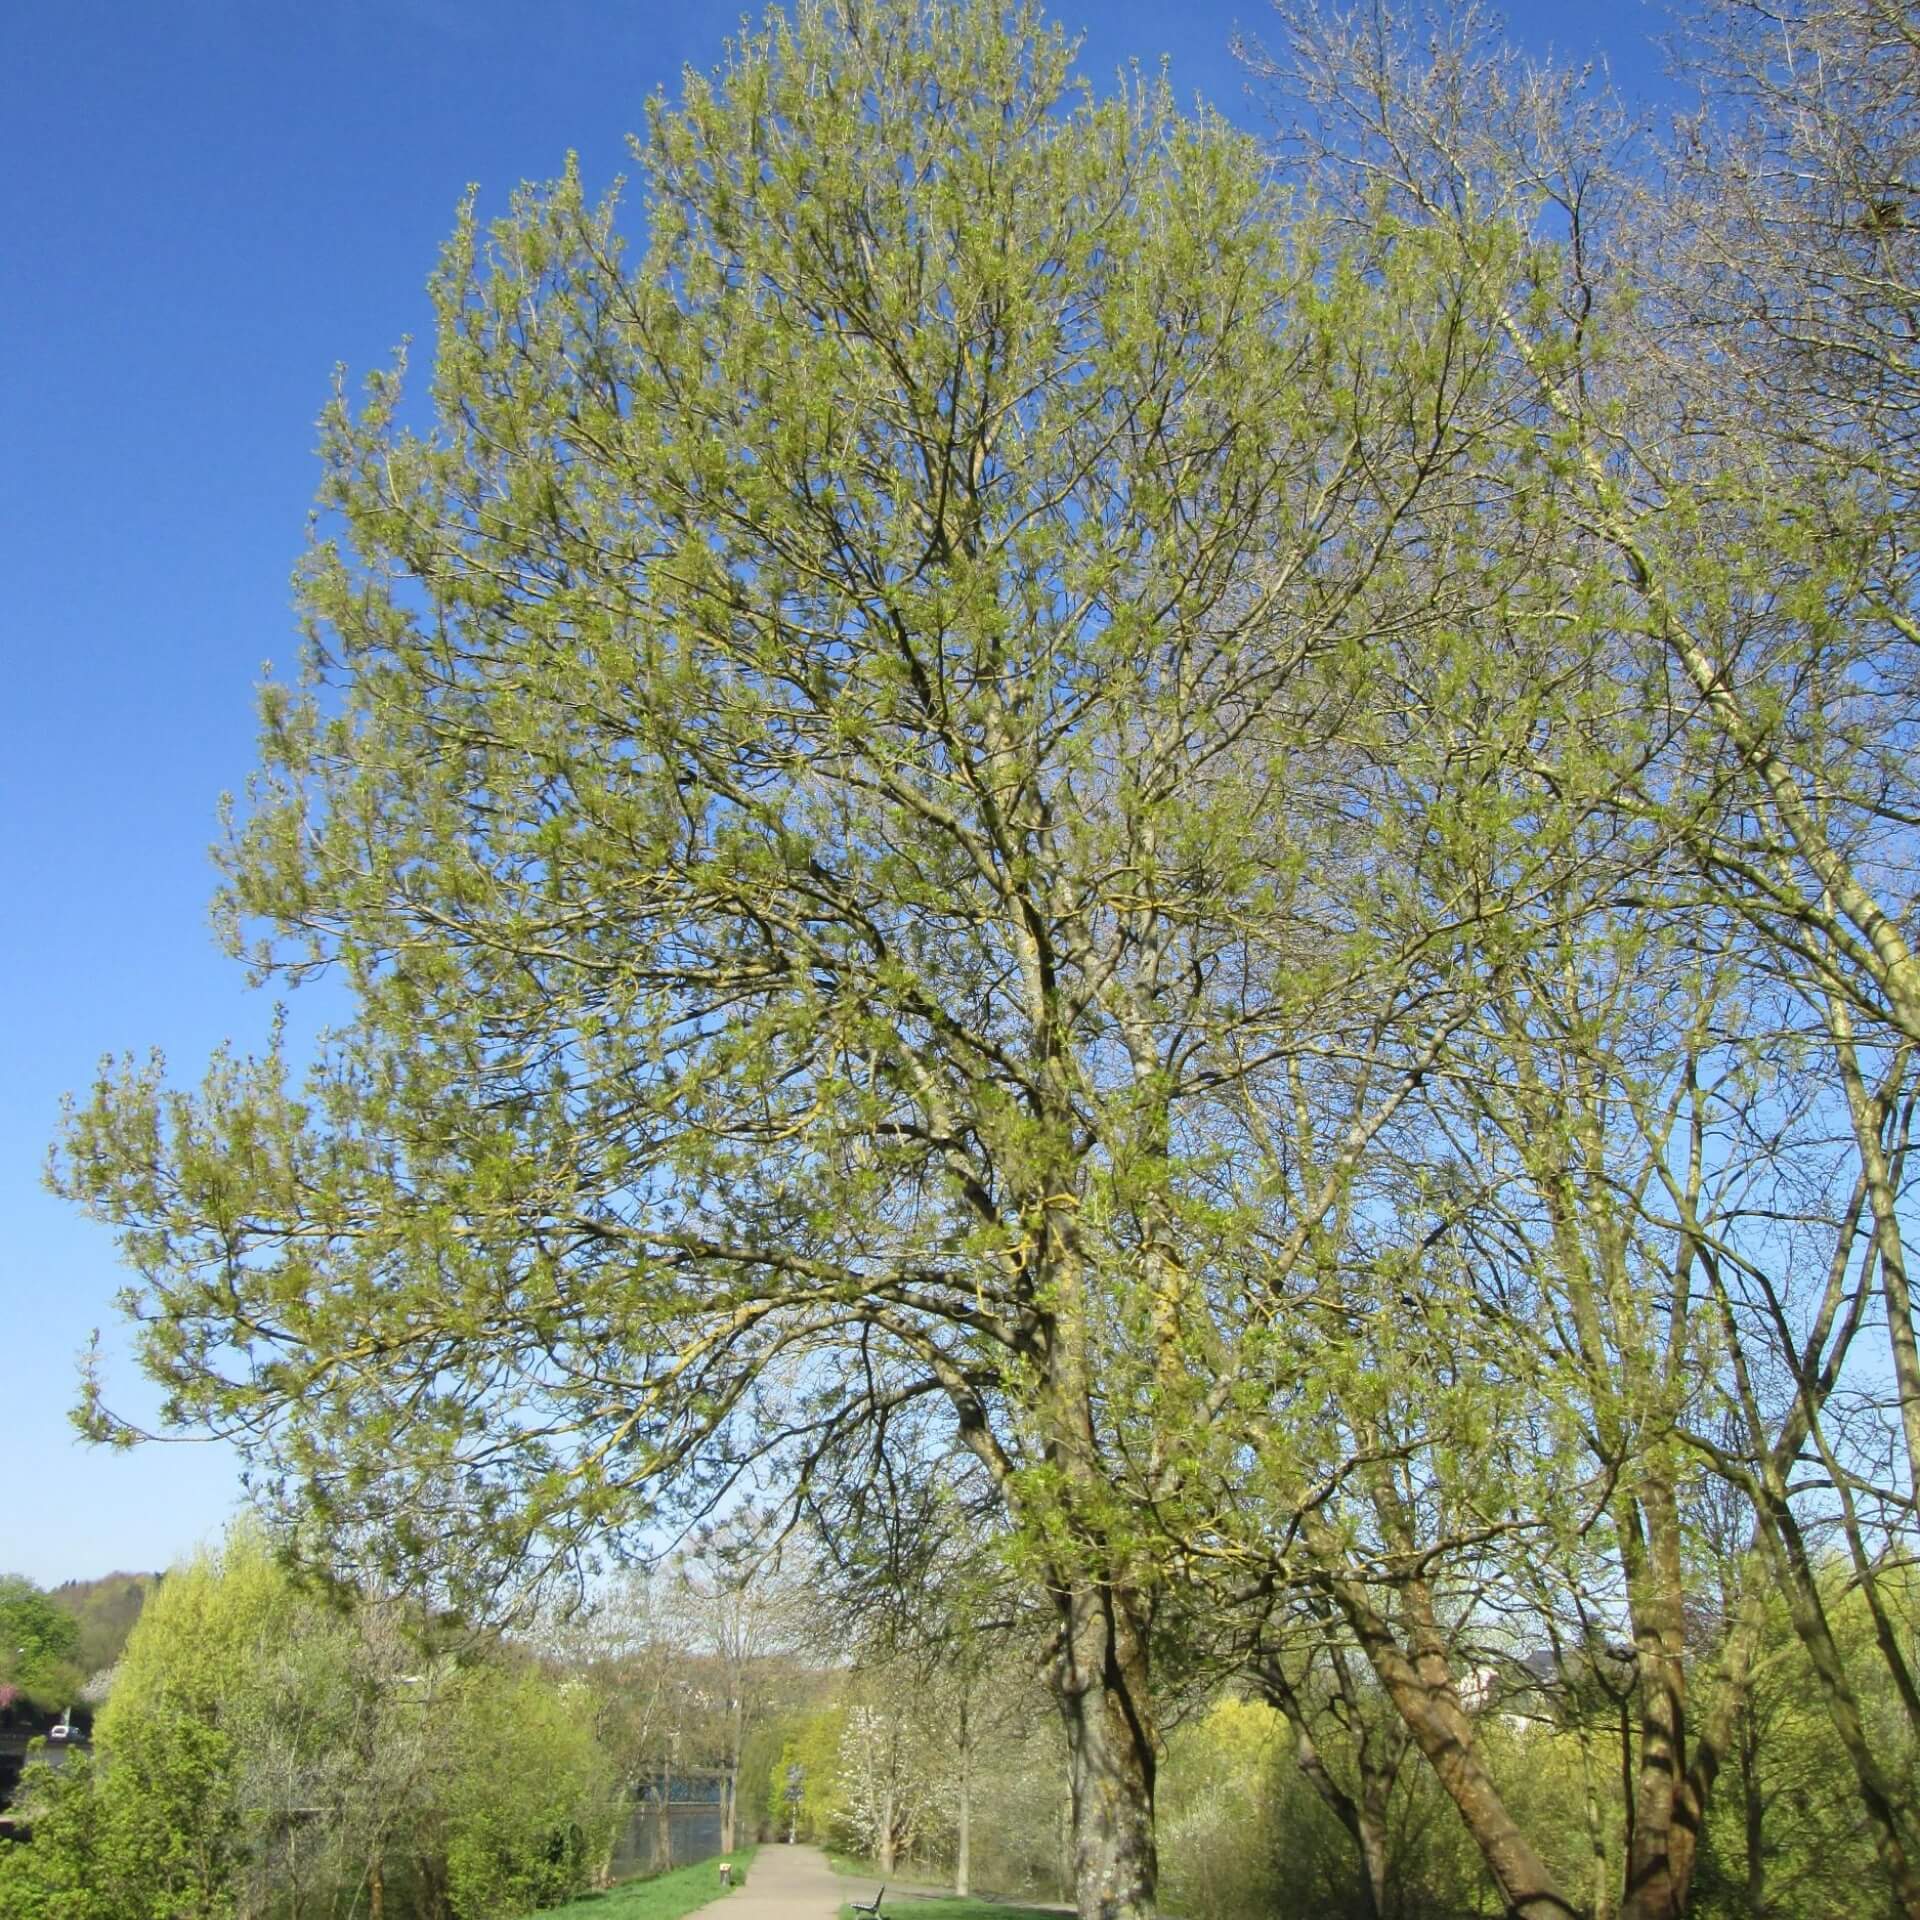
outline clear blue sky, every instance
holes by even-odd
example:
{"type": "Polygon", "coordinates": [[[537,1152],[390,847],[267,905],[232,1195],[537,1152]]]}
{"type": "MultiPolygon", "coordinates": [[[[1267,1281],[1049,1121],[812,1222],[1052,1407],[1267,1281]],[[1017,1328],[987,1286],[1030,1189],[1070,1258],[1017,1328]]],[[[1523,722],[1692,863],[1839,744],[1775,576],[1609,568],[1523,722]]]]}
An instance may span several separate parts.
{"type": "MultiPolygon", "coordinates": [[[[211,944],[206,917],[218,795],[242,785],[252,760],[253,688],[263,662],[294,657],[288,583],[315,480],[313,424],[336,361],[362,372],[426,324],[423,282],[468,180],[494,211],[521,178],[550,176],[574,147],[592,184],[620,170],[645,97],[690,64],[712,65],[741,8],[707,0],[67,0],[9,8],[0,30],[0,173],[7,208],[0,326],[0,902],[0,1499],[0,1567],[44,1582],[166,1564],[219,1529],[238,1496],[233,1456],[205,1444],[98,1453],[69,1435],[75,1356],[95,1325],[123,1355],[110,1301],[119,1281],[109,1237],[43,1193],[38,1173],[64,1091],[83,1089],[104,1052],[159,1046],[189,1081],[220,1039],[257,1037],[269,1010],[211,944]]],[[[1066,0],[1058,15],[1088,33],[1084,62],[1098,83],[1127,58],[1171,56],[1176,85],[1258,125],[1227,46],[1235,27],[1262,31],[1263,0],[1066,0]]],[[[1510,23],[1528,47],[1610,56],[1622,78],[1651,75],[1652,8],[1517,0],[1510,23]]],[[[139,1418],[153,1403],[123,1359],[111,1369],[114,1405],[139,1418]]]]}

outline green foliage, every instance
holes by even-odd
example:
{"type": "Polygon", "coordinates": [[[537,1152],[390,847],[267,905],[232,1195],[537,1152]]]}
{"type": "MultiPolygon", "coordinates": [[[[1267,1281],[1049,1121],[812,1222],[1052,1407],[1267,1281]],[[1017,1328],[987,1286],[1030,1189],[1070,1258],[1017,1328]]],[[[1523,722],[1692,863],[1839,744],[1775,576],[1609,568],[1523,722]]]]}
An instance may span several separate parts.
{"type": "Polygon", "coordinates": [[[798,1716],[782,1713],[759,1722],[746,1734],[741,1753],[737,1801],[741,1816],[741,1837],[750,1838],[757,1833],[784,1840],[786,1836],[784,1797],[786,1750],[798,1716]]]}
{"type": "MultiPolygon", "coordinates": [[[[1688,1911],[1704,1920],[1760,1920],[1769,1912],[1867,1920],[1886,1911],[1843,1754],[1776,1596],[1746,1706],[1737,1722],[1709,1814],[1688,1911]]],[[[1226,1696],[1169,1737],[1161,1778],[1159,1834],[1168,1906],[1201,1920],[1362,1920],[1366,1913],[1353,1842],[1299,1773],[1283,1721],[1260,1705],[1226,1696]]],[[[1541,1840],[1565,1885],[1593,1884],[1588,1796],[1600,1802],[1612,1867],[1601,1871],[1597,1892],[1608,1893],[1621,1855],[1621,1811],[1608,1795],[1621,1758],[1618,1707],[1588,1728],[1577,1714],[1482,1717],[1474,1736],[1509,1811],[1541,1840]]],[[[1430,1770],[1410,1761],[1397,1782],[1390,1808],[1391,1912],[1402,1920],[1426,1920],[1479,1910],[1489,1891],[1482,1865],[1430,1770]]],[[[1863,1600],[1832,1577],[1835,1616],[1849,1648],[1868,1630],[1863,1600]]],[[[1891,1757],[1906,1752],[1895,1703],[1883,1690],[1868,1696],[1891,1757]]]]}
{"type": "Polygon", "coordinates": [[[594,1740],[583,1688],[558,1689],[531,1669],[516,1673],[481,1673],[468,1676],[445,1758],[448,1782],[440,1798],[449,1891],[461,1920],[502,1920],[565,1897],[588,1884],[610,1845],[615,1800],[606,1760],[594,1740]]]}
{"type": "MultiPolygon", "coordinates": [[[[1752,1685],[1735,1727],[1720,1787],[1707,1811],[1696,1909],[1711,1920],[1764,1920],[1767,1914],[1789,1913],[1849,1920],[1884,1910],[1871,1893],[1876,1877],[1873,1847],[1861,1821],[1850,1768],[1828,1713],[1808,1676],[1779,1595],[1770,1596],[1765,1639],[1752,1685]]],[[[1859,1659],[1870,1630],[1863,1601],[1835,1568],[1828,1568],[1828,1597],[1843,1650],[1867,1679],[1865,1703],[1877,1747],[1895,1776],[1914,1777],[1920,1756],[1888,1687],[1871,1685],[1872,1668],[1859,1659]]],[[[1912,1595],[1912,1569],[1903,1581],[1895,1571],[1889,1584],[1912,1595]]]]}
{"type": "Polygon", "coordinates": [[[797,1819],[798,1838],[822,1844],[839,1836],[845,1807],[839,1755],[846,1728],[847,1709],[837,1703],[810,1714],[788,1734],[768,1781],[766,1811],[773,1831],[784,1838],[789,1809],[785,1796],[789,1767],[800,1769],[802,1793],[797,1819]]]}
{"type": "Polygon", "coordinates": [[[46,1711],[59,1711],[75,1699],[84,1676],[80,1663],[80,1633],[76,1622],[48,1595],[22,1576],[0,1576],[0,1685],[15,1687],[23,1698],[46,1711]]]}
{"type": "Polygon", "coordinates": [[[237,1905],[247,1843],[238,1787],[242,1759],[239,1701],[257,1684],[274,1650],[289,1640],[302,1603],[260,1541],[242,1534],[217,1557],[202,1556],[165,1581],[130,1637],[111,1696],[96,1725],[111,1823],[125,1854],[138,1860],[154,1920],[221,1915],[237,1905]]]}
{"type": "MultiPolygon", "coordinates": [[[[863,1564],[895,1577],[929,1463],[959,1460],[993,1557],[1052,1616],[1084,1901],[1129,1920],[1151,1907],[1155,1667],[1247,1645],[1247,1594],[1351,1641],[1476,1832],[1505,1904],[1528,1915],[1685,1898],[1690,1761],[1722,1695],[1773,1731],[1746,1806],[1808,1858],[1838,1829],[1805,1795],[1813,1728],[1736,1690],[1757,1642],[1750,1566],[1712,1586],[1713,1473],[1750,1500],[1717,1564],[1763,1549],[1792,1594],[1796,1680],[1819,1687],[1898,1899],[1920,1902],[1913,1665],[1887,1617],[1866,1637],[1800,1538],[1837,1522],[1869,1599],[1920,1479],[1920,1384],[1896,1208],[1920,1007],[1911,922],[1911,472],[1859,452],[1909,407],[1847,403],[1806,326],[1766,345],[1788,270],[1733,328],[1682,380],[1646,374],[1669,344],[1603,276],[1642,246],[1587,243],[1589,154],[1612,150],[1555,89],[1477,55],[1470,9],[1443,50],[1383,15],[1288,10],[1306,93],[1336,121],[1311,199],[1284,194],[1251,143],[1143,81],[1096,100],[1037,13],[987,0],[800,0],[648,117],[642,239],[570,169],[487,225],[465,207],[438,271],[431,398],[415,428],[398,367],[327,411],[321,529],[301,574],[305,671],[264,698],[261,772],[227,849],[223,925],[263,978],[335,970],[353,1009],[302,1076],[283,1037],[177,1091],[156,1062],[111,1066],[66,1129],[55,1181],[121,1234],[145,1364],[182,1424],[272,1439],[262,1475],[308,1545],[437,1603],[510,1608],[604,1534],[692,1522],[785,1469],[808,1514],[888,1538],[863,1564]],[[1480,1636],[1511,1666],[1536,1631],[1573,1650],[1533,1724],[1466,1706],[1447,1678],[1480,1636]],[[1898,1410],[1845,1354],[1859,1330],[1887,1330],[1898,1410]],[[1610,1632],[1631,1638],[1613,1695],[1590,1658],[1610,1632]],[[1841,408],[1802,436],[1800,394],[1841,408]]],[[[272,1850],[295,1857],[294,1790],[361,1802],[319,1756],[337,1745],[403,1809],[413,1855],[369,1812],[353,1843],[490,1916],[580,1878],[593,1851],[594,1756],[544,1705],[447,1661],[402,1740],[384,1667],[260,1573],[154,1602],[179,1666],[134,1658],[103,1734],[101,1861],[148,1861],[143,1899],[215,1915],[272,1850]],[[565,1790],[510,1803],[480,1764],[516,1740],[565,1790]]],[[[1198,1913],[1337,1899],[1331,1831],[1256,1713],[1229,1700],[1171,1748],[1168,1868],[1198,1913]],[[1297,1824],[1306,1861],[1238,1843],[1297,1824]]],[[[1435,1779],[1412,1764],[1384,1787],[1406,1905],[1474,1898],[1478,1868],[1439,1832],[1435,1779]]],[[[910,1830],[841,1796],[846,1724],[821,1714],[788,1736],[811,1826],[910,1830]]],[[[1755,222],[1706,200],[1720,234],[1672,283],[1709,306],[1755,222]]],[[[1840,305],[1856,322],[1911,225],[1874,216],[1876,264],[1840,305]]],[[[1727,1898],[1725,1803],[1710,1814],[1711,1898],[1727,1898]]]]}
{"type": "Polygon", "coordinates": [[[238,1911],[241,1824],[230,1797],[230,1746],[215,1729],[189,1722],[171,1729],[166,1741],[146,1747],[138,1764],[119,1766],[108,1756],[69,1755],[58,1769],[35,1770],[24,1785],[19,1809],[32,1824],[30,1841],[0,1850],[0,1913],[8,1920],[189,1920],[226,1920],[238,1911]]]}
{"type": "Polygon", "coordinates": [[[102,1823],[91,1758],[83,1751],[70,1755],[59,1769],[39,1768],[28,1779],[13,1812],[32,1821],[33,1837],[29,1844],[0,1845],[0,1920],[119,1920],[125,1910],[109,1890],[117,1878],[111,1853],[112,1842],[102,1823]]]}
{"type": "MultiPolygon", "coordinates": [[[[117,1226],[144,1281],[143,1357],[186,1422],[279,1435],[288,1496],[338,1543],[472,1595],[672,1496],[703,1505],[724,1462],[805,1429],[825,1474],[900,1377],[925,1381],[1027,1527],[1028,1569],[1129,1559],[1142,1508],[1118,1486],[1120,1427],[1208,1442],[1207,1381],[1248,1329],[1248,1294],[1229,1269],[1266,1223],[1337,1200],[1315,1141],[1346,1137],[1374,1088],[1283,1064],[1347,1046],[1409,1073],[1446,997],[1451,951],[1383,847],[1498,832],[1519,876],[1556,841],[1425,720],[1431,702],[1463,709],[1493,663],[1435,611],[1436,571],[1524,630],[1538,568],[1488,557],[1461,289],[1418,244],[1344,266],[1275,190],[1253,145],[1150,83],[1097,103],[1072,78],[1064,39],[1024,10],[893,1],[802,5],[650,118],[644,250],[570,171],[487,230],[465,215],[438,274],[433,425],[404,430],[395,373],[327,416],[327,535],[305,567],[308,678],[268,697],[255,802],[229,849],[228,915],[267,970],[335,963],[357,994],[352,1023],[299,1086],[282,1053],[217,1060],[197,1097],[132,1063],[107,1076],[66,1134],[59,1184],[117,1226]],[[1186,1283],[1143,1240],[1224,1272],[1219,1287],[1186,1283]],[[1365,792],[1353,815],[1322,804],[1315,769],[1365,792]],[[1370,635],[1407,636],[1411,656],[1386,675],[1370,635]],[[1069,1434],[1084,1405],[1115,1431],[1069,1434]]],[[[1517,698],[1485,751],[1533,750],[1564,716],[1517,698]]]]}
{"type": "MultiPolygon", "coordinates": [[[[1272,1901],[1278,1876],[1271,1841],[1276,1760],[1285,1756],[1286,1723],[1269,1708],[1229,1698],[1219,1701],[1202,1719],[1172,1735],[1160,1785],[1158,1835],[1163,1854],[1164,1883],[1170,1904],[1203,1920],[1262,1910],[1272,1901]]],[[[1301,1873],[1309,1858],[1326,1850],[1326,1837],[1310,1828],[1289,1836],[1288,1877],[1298,1884],[1319,1879],[1301,1873]],[[1298,1846],[1311,1833],[1318,1846],[1298,1846]]],[[[1351,1880],[1350,1869],[1338,1878],[1351,1880]]]]}
{"type": "Polygon", "coordinates": [[[29,1775],[30,1844],[0,1851],[0,1915],[19,1920],[209,1920],[270,1915],[292,1896],[313,1919],[358,1911],[369,1877],[378,1873],[400,1911],[409,1897],[444,1889],[460,1920],[501,1920],[589,1886],[607,1856],[618,1802],[610,1767],[595,1740],[584,1691],[502,1651],[456,1663],[398,1632],[392,1609],[334,1604],[298,1586],[255,1533],[240,1529],[223,1550],[173,1572],[154,1594],[129,1640],[112,1695],[96,1726],[96,1756],[29,1775]]]}
{"type": "MultiPolygon", "coordinates": [[[[1227,1696],[1170,1737],[1160,1789],[1164,1884],[1169,1907],[1200,1920],[1370,1920],[1355,1844],[1299,1770],[1285,1720],[1263,1704],[1227,1696]]],[[[1394,1909],[1399,1916],[1448,1915],[1475,1910],[1485,1879],[1455,1816],[1432,1774],[1411,1761],[1402,1771],[1387,1811],[1394,1909]]]]}
{"type": "Polygon", "coordinates": [[[241,1790],[247,1698],[275,1651],[289,1640],[302,1603],[257,1539],[242,1533],[220,1557],[204,1556],[165,1581],[130,1637],[110,1701],[95,1723],[96,1759],[92,1766],[70,1759],[57,1777],[34,1783],[32,1842],[0,1857],[0,1884],[30,1912],[43,1887],[73,1885],[82,1905],[110,1920],[219,1920],[240,1910],[253,1843],[241,1790]]]}

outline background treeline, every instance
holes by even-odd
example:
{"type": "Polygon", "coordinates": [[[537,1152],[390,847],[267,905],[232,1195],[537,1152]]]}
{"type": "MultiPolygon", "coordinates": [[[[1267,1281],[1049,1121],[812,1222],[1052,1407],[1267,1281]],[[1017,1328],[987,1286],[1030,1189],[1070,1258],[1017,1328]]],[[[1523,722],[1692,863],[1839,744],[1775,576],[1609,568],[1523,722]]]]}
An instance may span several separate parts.
{"type": "MultiPolygon", "coordinates": [[[[0,1852],[0,1914],[14,1920],[385,1915],[395,1920],[506,1920],[604,1882],[621,1827],[680,1769],[721,1775],[737,1820],[729,1845],[800,1838],[854,1857],[881,1877],[1043,1900],[1071,1897],[1073,1866],[1068,1776],[1040,1673],[1045,1635],[979,1552],[877,1602],[872,1582],[823,1558],[782,1568],[727,1547],[617,1586],[589,1611],[511,1642],[448,1633],[408,1609],[301,1587],[248,1530],[168,1577],[115,1669],[93,1749],[33,1775],[22,1803],[35,1838],[0,1852]]],[[[1335,1783],[1376,1789],[1389,1913],[1412,1919],[1498,1910],[1478,1856],[1434,1777],[1412,1757],[1387,1701],[1337,1644],[1302,1643],[1267,1683],[1195,1669],[1162,1753],[1159,1827],[1168,1907],[1195,1920],[1309,1920],[1371,1913],[1362,1859],[1335,1783]]],[[[1698,1914],[1878,1915],[1872,1846],[1782,1607],[1773,1602],[1733,1739],[1732,1777],[1706,1825],[1692,1899],[1698,1914]]],[[[1622,1842],[1637,1708],[1630,1666],[1604,1657],[1592,1666],[1487,1668],[1479,1740],[1498,1786],[1553,1842],[1565,1873],[1622,1842]]],[[[1856,1649],[1872,1625],[1837,1565],[1826,1580],[1843,1644],[1856,1649]]],[[[1899,1741],[1899,1709],[1877,1689],[1866,1702],[1876,1738],[1899,1741]]]]}
{"type": "Polygon", "coordinates": [[[19,1575],[0,1576],[0,1709],[47,1717],[87,1703],[90,1689],[103,1686],[150,1592],[162,1576],[117,1572],[98,1579],[69,1581],[45,1592],[19,1575]]]}
{"type": "Polygon", "coordinates": [[[441,1644],[409,1610],[362,1599],[355,1605],[297,1584],[254,1532],[242,1531],[223,1550],[176,1569],[151,1593],[94,1716],[92,1746],[27,1770],[13,1812],[30,1824],[31,1839],[0,1850],[0,1912],[13,1920],[217,1920],[221,1916],[397,1915],[472,1920],[522,1913],[588,1885],[605,1860],[621,1802],[609,1759],[595,1741],[582,1682],[554,1675],[526,1652],[497,1642],[441,1644]]]}
{"type": "MultiPolygon", "coordinates": [[[[873,1540],[871,1557],[820,1554],[783,1611],[807,1644],[835,1649],[817,1702],[776,1715],[755,1759],[764,1771],[764,1834],[813,1839],[866,1860],[875,1875],[1034,1899],[1073,1899],[1075,1868],[1070,1773],[1058,1718],[1047,1711],[1048,1620],[1024,1598],[994,1541],[970,1525],[961,1487],[922,1492],[913,1541],[873,1540]]],[[[1159,1650],[1166,1679],[1156,1790],[1160,1880],[1167,1910],[1196,1920],[1447,1920],[1505,1910],[1476,1838],[1384,1686],[1331,1609],[1301,1603],[1284,1615],[1266,1605],[1169,1614],[1159,1650]]],[[[1589,1889],[1590,1911],[1604,1914],[1642,1808],[1646,1700],[1638,1650],[1601,1617],[1597,1584],[1557,1610],[1463,1608],[1450,1619],[1452,1684],[1486,1789],[1544,1849],[1551,1872],[1589,1889]]],[[[1773,1590],[1737,1615],[1748,1636],[1739,1693],[1697,1737],[1723,1744],[1724,1772],[1704,1807],[1687,1895],[1689,1913],[1739,1920],[1767,1915],[1876,1916],[1889,1910],[1885,1882],[1855,1773],[1785,1595],[1773,1590]]],[[[1865,1591],[1844,1556],[1825,1553],[1811,1569],[1822,1617],[1854,1683],[1864,1730],[1893,1775],[1910,1778],[1913,1730],[1880,1634],[1891,1621],[1909,1659],[1920,1635],[1920,1568],[1896,1560],[1865,1591]]],[[[1704,1512],[1686,1634],[1696,1658],[1722,1650],[1749,1557],[1740,1539],[1714,1552],[1715,1517],[1704,1512]]]]}
{"type": "MultiPolygon", "coordinates": [[[[1503,1911],[1479,1853],[1433,1773],[1408,1751],[1389,1704],[1362,1680],[1339,1702],[1335,1681],[1304,1663],[1307,1710],[1294,1716],[1243,1692],[1218,1701],[1170,1734],[1159,1802],[1165,1896],[1170,1911],[1200,1915],[1356,1920],[1382,1913],[1420,1920],[1503,1911]],[[1355,1807],[1371,1784],[1375,1824],[1358,1827],[1355,1807]],[[1379,1893],[1363,1884],[1370,1847],[1378,1847],[1379,1893]],[[1362,1769],[1362,1743],[1371,1744],[1378,1773],[1362,1769]]],[[[1752,1685],[1731,1728],[1727,1776],[1707,1807],[1686,1910],[1724,1920],[1762,1915],[1878,1917],[1889,1907],[1841,1744],[1815,1704],[1818,1689],[1779,1605],[1773,1605],[1752,1685]]],[[[1640,1705],[1630,1674],[1617,1663],[1611,1675],[1589,1668],[1546,1685],[1520,1684],[1475,1719],[1475,1740],[1496,1791],[1529,1833],[1538,1833],[1563,1884],[1590,1887],[1590,1911],[1608,1911],[1604,1883],[1630,1844],[1640,1705]]],[[[1890,1754],[1906,1753],[1902,1710],[1887,1684],[1867,1683],[1862,1709],[1890,1754]]],[[[1844,1644],[1858,1649],[1872,1631],[1864,1607],[1835,1568],[1828,1593],[1844,1644]]]]}
{"type": "Polygon", "coordinates": [[[844,1646],[826,1630],[814,1588],[763,1564],[750,1536],[713,1535],[651,1574],[605,1586],[594,1603],[509,1636],[471,1630],[420,1605],[299,1577],[249,1522],[222,1547],[162,1576],[120,1577],[43,1594],[17,1578],[0,1587],[0,1614],[22,1651],[14,1663],[50,1702],[68,1697],[86,1624],[66,1600],[105,1591],[121,1613],[132,1590],[147,1598],[122,1647],[110,1635],[84,1644],[113,1658],[86,1686],[91,1746],[42,1749],[46,1764],[30,1765],[10,1811],[31,1837],[0,1849],[0,1915],[15,1920],[322,1920],[362,1914],[397,1920],[505,1920],[608,1882],[687,1862],[657,1809],[692,1774],[701,1804],[717,1801],[721,1851],[757,1838],[774,1758],[790,1726],[845,1687],[844,1646]]]}

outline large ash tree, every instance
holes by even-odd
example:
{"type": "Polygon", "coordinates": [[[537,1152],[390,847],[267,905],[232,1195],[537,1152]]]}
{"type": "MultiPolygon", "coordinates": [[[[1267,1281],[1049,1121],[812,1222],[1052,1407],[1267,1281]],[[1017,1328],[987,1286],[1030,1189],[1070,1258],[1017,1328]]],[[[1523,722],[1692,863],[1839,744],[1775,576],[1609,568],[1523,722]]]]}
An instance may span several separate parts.
{"type": "MultiPolygon", "coordinates": [[[[569,172],[486,230],[464,215],[441,267],[430,423],[409,426],[396,372],[326,416],[322,535],[303,572],[310,641],[301,683],[266,698],[262,773],[228,851],[231,936],[269,980],[332,972],[353,1010],[297,1073],[281,1048],[220,1059],[194,1094],[142,1063],[112,1069],[69,1125],[55,1178],[123,1234],[149,1367],[181,1424],[230,1432],[319,1540],[476,1607],[591,1549],[764,1490],[893,1471],[904,1445],[970,1450],[1058,1627],[1050,1678],[1069,1734],[1081,1911],[1118,1920],[1153,1908],[1153,1628],[1164,1585],[1138,1515],[1190,1499],[1202,1436],[1222,1473],[1288,1270],[1351,1214],[1369,1154],[1455,1017],[1464,928],[1519,877],[1518,856],[1435,899],[1420,861],[1500,800],[1501,705],[1449,649],[1510,643],[1525,593],[1559,591],[1519,543],[1495,541],[1499,422],[1468,284],[1415,242],[1335,262],[1239,137],[1139,82],[1101,103],[1075,84],[1060,37],[993,4],[841,0],[773,21],[636,143],[645,184],[643,244],[569,172]]],[[[1528,751],[1543,680],[1508,743],[1528,751]]]]}

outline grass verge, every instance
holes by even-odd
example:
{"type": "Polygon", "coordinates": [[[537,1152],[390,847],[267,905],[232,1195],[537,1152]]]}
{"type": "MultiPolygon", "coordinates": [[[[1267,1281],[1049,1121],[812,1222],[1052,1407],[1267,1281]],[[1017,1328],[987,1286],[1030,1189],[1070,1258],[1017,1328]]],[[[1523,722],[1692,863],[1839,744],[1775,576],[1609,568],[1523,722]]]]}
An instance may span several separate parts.
{"type": "MultiPolygon", "coordinates": [[[[888,1914],[887,1920],[1062,1920],[1057,1910],[1037,1909],[982,1899],[950,1897],[939,1898],[921,1896],[903,1900],[898,1910],[888,1914]]],[[[848,1903],[841,1908],[840,1920],[863,1920],[848,1903]]],[[[893,1904],[890,1897],[885,1906],[891,1908],[893,1904]]]]}
{"type": "MultiPolygon", "coordinates": [[[[586,1895],[559,1908],[545,1910],[531,1920],[681,1920],[720,1896],[716,1858],[645,1879],[625,1882],[602,1893],[586,1895]]],[[[745,1884],[756,1848],[740,1846],[724,1857],[732,1862],[734,1888],[745,1884]]]]}

